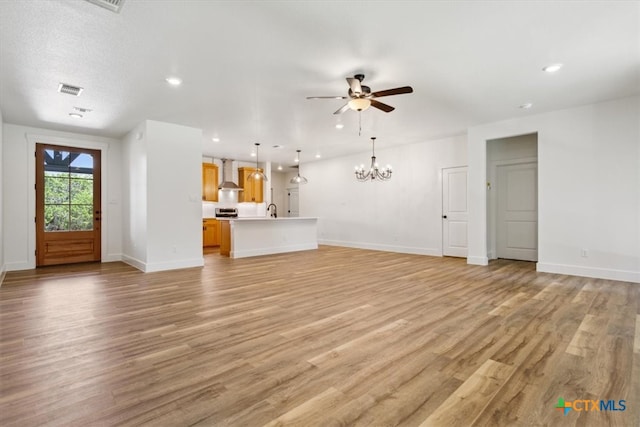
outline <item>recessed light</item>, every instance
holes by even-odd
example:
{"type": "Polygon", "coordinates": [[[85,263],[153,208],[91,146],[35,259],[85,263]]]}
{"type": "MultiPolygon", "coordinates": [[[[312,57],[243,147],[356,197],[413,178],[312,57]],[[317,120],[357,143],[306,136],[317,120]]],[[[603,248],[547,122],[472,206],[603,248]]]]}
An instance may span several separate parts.
{"type": "Polygon", "coordinates": [[[335,125],[335,128],[337,129],[341,129],[345,126],[343,124],[339,123],[335,125]]]}
{"type": "Polygon", "coordinates": [[[521,109],[529,109],[534,105],[531,103],[526,103],[521,105],[518,107],[521,109]]]}
{"type": "Polygon", "coordinates": [[[252,156],[250,157],[255,157],[256,156],[256,152],[254,151],[252,151],[250,155],[252,156]]]}
{"type": "Polygon", "coordinates": [[[220,138],[216,137],[213,137],[212,140],[214,142],[220,142],[220,138]]]}
{"type": "Polygon", "coordinates": [[[319,153],[318,152],[315,156],[315,158],[321,158],[321,154],[319,153]]]}
{"type": "Polygon", "coordinates": [[[283,167],[281,165],[278,165],[277,170],[281,170],[279,171],[283,170],[283,167]]]}
{"type": "Polygon", "coordinates": [[[554,73],[558,71],[562,68],[563,64],[558,63],[556,64],[552,64],[547,66],[542,69],[545,72],[550,73],[554,73]]]}
{"type": "Polygon", "coordinates": [[[173,86],[179,86],[182,82],[182,80],[180,78],[176,77],[168,77],[164,80],[168,83],[173,86]]]}
{"type": "Polygon", "coordinates": [[[75,118],[83,118],[83,115],[79,113],[69,113],[69,116],[75,118]]]}

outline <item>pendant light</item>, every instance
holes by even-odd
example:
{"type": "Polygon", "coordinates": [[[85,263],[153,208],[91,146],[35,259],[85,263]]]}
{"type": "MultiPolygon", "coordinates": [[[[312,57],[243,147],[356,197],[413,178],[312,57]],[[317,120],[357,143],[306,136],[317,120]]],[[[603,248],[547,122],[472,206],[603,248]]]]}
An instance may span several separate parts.
{"type": "Polygon", "coordinates": [[[297,153],[297,157],[296,161],[298,164],[298,169],[297,176],[291,179],[290,182],[292,184],[306,184],[308,181],[305,177],[300,175],[300,164],[299,155],[301,151],[298,148],[297,153]]]}
{"type": "Polygon", "coordinates": [[[264,173],[260,171],[258,164],[259,162],[258,152],[260,144],[261,143],[253,143],[256,147],[256,168],[255,172],[251,173],[248,178],[250,179],[268,181],[268,179],[264,173]]]}

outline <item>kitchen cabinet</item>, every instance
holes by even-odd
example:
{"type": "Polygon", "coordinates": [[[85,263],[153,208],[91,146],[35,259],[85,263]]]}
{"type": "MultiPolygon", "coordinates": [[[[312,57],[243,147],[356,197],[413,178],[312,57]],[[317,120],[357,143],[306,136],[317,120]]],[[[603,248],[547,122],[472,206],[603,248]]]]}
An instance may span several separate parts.
{"type": "Polygon", "coordinates": [[[202,200],[207,201],[218,202],[218,165],[211,163],[202,163],[202,200]]]}
{"type": "Polygon", "coordinates": [[[214,247],[220,245],[221,225],[217,219],[203,219],[203,247],[214,247]]]}
{"type": "Polygon", "coordinates": [[[232,222],[228,220],[222,220],[217,222],[219,222],[221,226],[220,239],[220,255],[230,256],[231,242],[231,228],[230,224],[232,222]]]}
{"type": "MultiPolygon", "coordinates": [[[[238,168],[239,185],[244,190],[239,195],[239,202],[246,202],[263,203],[263,196],[264,180],[249,179],[250,174],[255,173],[256,169],[257,168],[245,167],[238,168]]],[[[262,169],[257,169],[261,172],[262,172],[262,169]]]]}

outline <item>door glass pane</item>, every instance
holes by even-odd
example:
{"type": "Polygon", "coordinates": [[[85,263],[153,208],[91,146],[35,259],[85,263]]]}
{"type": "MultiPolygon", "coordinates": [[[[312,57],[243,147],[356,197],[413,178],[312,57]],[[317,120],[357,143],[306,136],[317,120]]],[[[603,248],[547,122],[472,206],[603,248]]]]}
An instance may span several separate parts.
{"type": "Polygon", "coordinates": [[[74,231],[91,230],[93,224],[92,209],[92,205],[70,205],[70,230],[74,231]]]}
{"type": "Polygon", "coordinates": [[[45,231],[80,231],[93,229],[93,183],[94,160],[92,155],[87,153],[46,149],[44,153],[44,166],[45,182],[44,189],[45,219],[44,223],[45,231]]]}
{"type": "Polygon", "coordinates": [[[92,205],[93,201],[93,179],[86,179],[70,178],[70,203],[75,204],[92,205]]]}
{"type": "Polygon", "coordinates": [[[69,203],[69,180],[68,176],[56,176],[54,172],[52,176],[45,176],[45,183],[44,196],[45,204],[58,204],[69,203]]]}
{"type": "Polygon", "coordinates": [[[45,218],[44,223],[45,231],[69,231],[69,205],[65,204],[63,205],[45,205],[44,210],[44,214],[45,218]]]}

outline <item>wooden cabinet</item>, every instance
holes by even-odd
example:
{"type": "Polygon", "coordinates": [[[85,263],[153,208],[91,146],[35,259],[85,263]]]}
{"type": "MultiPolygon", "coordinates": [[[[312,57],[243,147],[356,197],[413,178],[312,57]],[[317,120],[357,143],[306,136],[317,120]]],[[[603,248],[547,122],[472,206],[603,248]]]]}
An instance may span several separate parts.
{"type": "Polygon", "coordinates": [[[216,219],[203,219],[203,247],[214,247],[220,245],[220,230],[221,226],[220,221],[216,219]]]}
{"type": "Polygon", "coordinates": [[[212,163],[202,163],[202,200],[207,201],[218,202],[218,166],[212,163]]]}
{"type": "Polygon", "coordinates": [[[220,224],[220,255],[230,256],[231,238],[231,232],[230,221],[226,220],[218,221],[220,224]]]}
{"type": "MultiPolygon", "coordinates": [[[[256,168],[246,167],[238,167],[239,186],[243,188],[239,195],[239,202],[248,202],[261,203],[263,202],[264,180],[249,179],[250,174],[255,173],[256,168]]],[[[261,172],[262,172],[262,169],[257,169],[261,172]]]]}

